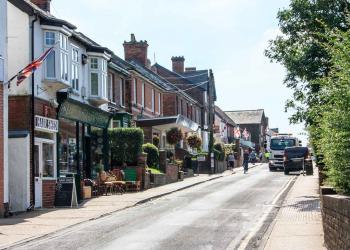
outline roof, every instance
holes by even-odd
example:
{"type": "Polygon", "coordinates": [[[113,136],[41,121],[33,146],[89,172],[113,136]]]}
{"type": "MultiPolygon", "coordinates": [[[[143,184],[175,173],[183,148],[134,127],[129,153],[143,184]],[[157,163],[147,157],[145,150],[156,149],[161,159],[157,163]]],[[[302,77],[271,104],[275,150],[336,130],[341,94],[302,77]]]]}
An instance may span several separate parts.
{"type": "Polygon", "coordinates": [[[133,61],[128,62],[132,65],[134,70],[145,77],[149,80],[153,82],[160,87],[167,91],[174,91],[176,90],[174,86],[169,82],[151,70],[145,67],[134,61],[133,61]]]}
{"type": "Polygon", "coordinates": [[[215,106],[215,113],[222,119],[227,123],[233,126],[236,126],[236,123],[223,111],[217,106],[215,106]]]}
{"type": "Polygon", "coordinates": [[[204,90],[208,90],[208,85],[209,78],[208,74],[209,74],[208,70],[198,70],[194,71],[190,71],[181,73],[181,75],[185,77],[190,83],[195,84],[199,84],[201,85],[197,85],[204,90]]]}
{"type": "Polygon", "coordinates": [[[257,110],[245,110],[229,111],[225,111],[226,114],[237,124],[260,124],[264,122],[263,119],[265,117],[263,109],[259,109],[257,110]]]}

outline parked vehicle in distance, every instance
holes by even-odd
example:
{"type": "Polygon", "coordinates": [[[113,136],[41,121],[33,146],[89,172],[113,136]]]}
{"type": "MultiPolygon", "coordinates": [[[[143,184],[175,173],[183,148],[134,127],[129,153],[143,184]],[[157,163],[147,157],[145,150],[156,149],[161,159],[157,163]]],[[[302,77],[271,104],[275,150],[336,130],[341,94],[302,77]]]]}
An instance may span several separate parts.
{"type": "Polygon", "coordinates": [[[303,170],[303,166],[306,173],[308,175],[312,175],[313,173],[313,169],[311,156],[308,147],[303,147],[298,146],[294,147],[286,147],[284,151],[284,156],[283,160],[284,166],[284,174],[288,175],[290,171],[299,171],[303,170]]]}
{"type": "Polygon", "coordinates": [[[267,149],[270,153],[269,166],[269,170],[271,171],[279,168],[283,169],[284,166],[283,161],[284,149],[287,147],[301,146],[301,141],[300,141],[295,137],[290,134],[277,134],[279,135],[272,136],[269,142],[269,146],[267,149]]]}

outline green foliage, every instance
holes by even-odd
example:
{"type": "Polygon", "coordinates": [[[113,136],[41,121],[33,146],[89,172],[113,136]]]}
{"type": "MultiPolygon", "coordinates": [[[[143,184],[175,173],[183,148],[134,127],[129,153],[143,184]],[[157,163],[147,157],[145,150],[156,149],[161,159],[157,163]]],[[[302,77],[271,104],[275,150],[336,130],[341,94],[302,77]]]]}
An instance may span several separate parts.
{"type": "Polygon", "coordinates": [[[317,81],[322,88],[320,95],[322,102],[316,107],[309,111],[322,115],[315,117],[317,124],[309,128],[312,143],[318,154],[322,154],[324,163],[326,168],[327,181],[332,185],[340,192],[350,194],[350,125],[350,74],[350,31],[344,31],[336,30],[326,32],[324,36],[328,40],[328,45],[324,47],[331,56],[331,62],[333,66],[327,76],[317,81]]]}
{"type": "Polygon", "coordinates": [[[154,145],[157,147],[159,147],[160,140],[158,136],[154,136],[152,139],[153,146],[154,145]]]}
{"type": "Polygon", "coordinates": [[[213,150],[215,159],[219,161],[223,161],[225,159],[225,155],[224,146],[222,143],[215,143],[213,147],[213,150]]]}
{"type": "Polygon", "coordinates": [[[166,133],[166,138],[168,143],[172,145],[176,145],[178,143],[183,139],[183,135],[182,131],[178,128],[177,127],[173,127],[168,131],[166,133]]]}
{"type": "Polygon", "coordinates": [[[147,171],[151,171],[152,174],[161,174],[162,173],[159,169],[148,167],[146,169],[147,171]]]}
{"type": "Polygon", "coordinates": [[[202,142],[201,138],[198,135],[194,134],[193,135],[189,135],[186,139],[188,143],[191,148],[195,148],[197,149],[201,148],[202,142]]]}
{"type": "Polygon", "coordinates": [[[158,168],[159,164],[159,152],[158,148],[154,145],[150,143],[147,143],[142,146],[143,152],[147,153],[147,164],[149,167],[158,168]]]}
{"type": "Polygon", "coordinates": [[[124,163],[131,164],[136,164],[138,155],[142,152],[142,145],[144,140],[143,137],[143,133],[142,129],[138,128],[115,128],[108,131],[109,135],[110,144],[111,158],[112,164],[116,164],[121,165],[124,163]]]}
{"type": "Polygon", "coordinates": [[[317,80],[327,76],[332,67],[331,55],[327,49],[323,46],[327,41],[322,34],[324,34],[328,28],[332,30],[336,28],[343,30],[349,30],[349,25],[346,19],[350,4],[347,0],[291,0],[290,6],[286,9],[280,10],[277,16],[282,34],[276,37],[270,44],[269,48],[265,52],[266,56],[272,61],[281,63],[287,70],[287,75],[285,79],[285,85],[293,90],[293,98],[286,103],[286,110],[290,109],[294,109],[295,113],[289,118],[292,123],[304,122],[308,125],[315,123],[315,116],[319,116],[318,110],[311,110],[322,101],[320,97],[321,86],[317,80]]]}

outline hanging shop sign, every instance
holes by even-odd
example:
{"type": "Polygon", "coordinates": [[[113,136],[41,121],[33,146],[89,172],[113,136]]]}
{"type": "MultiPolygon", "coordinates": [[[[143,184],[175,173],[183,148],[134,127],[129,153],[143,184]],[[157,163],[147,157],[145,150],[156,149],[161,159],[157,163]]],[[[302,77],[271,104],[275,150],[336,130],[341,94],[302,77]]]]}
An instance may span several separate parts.
{"type": "Polygon", "coordinates": [[[35,128],[36,130],[40,130],[46,132],[58,132],[58,120],[45,117],[36,115],[35,118],[35,128]]]}

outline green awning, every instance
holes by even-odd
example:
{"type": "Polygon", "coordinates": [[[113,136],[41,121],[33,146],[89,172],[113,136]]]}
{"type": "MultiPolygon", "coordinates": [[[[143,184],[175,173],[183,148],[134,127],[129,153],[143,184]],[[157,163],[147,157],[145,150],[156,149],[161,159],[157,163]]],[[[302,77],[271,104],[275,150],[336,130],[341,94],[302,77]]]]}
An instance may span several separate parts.
{"type": "Polygon", "coordinates": [[[88,124],[96,127],[103,128],[108,128],[110,119],[112,114],[110,113],[89,105],[88,104],[84,104],[75,100],[71,99],[66,99],[60,106],[59,114],[59,118],[63,118],[88,124]]]}

